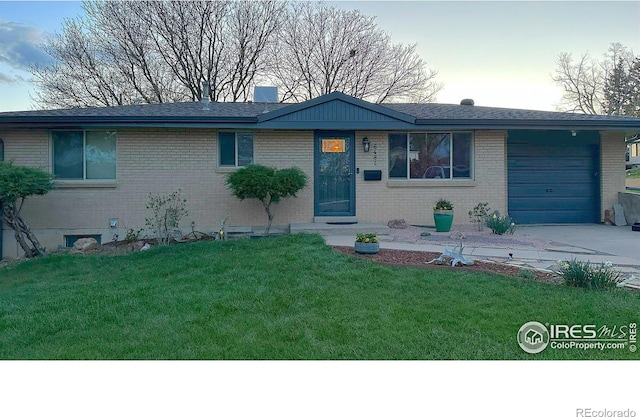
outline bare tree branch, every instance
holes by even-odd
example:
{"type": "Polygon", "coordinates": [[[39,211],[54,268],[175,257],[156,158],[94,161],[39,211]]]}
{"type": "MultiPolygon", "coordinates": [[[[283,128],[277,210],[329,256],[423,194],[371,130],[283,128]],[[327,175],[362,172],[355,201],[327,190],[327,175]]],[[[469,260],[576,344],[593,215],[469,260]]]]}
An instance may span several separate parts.
{"type": "Polygon", "coordinates": [[[209,98],[215,101],[246,101],[252,98],[252,88],[259,82],[268,81],[279,87],[283,101],[303,101],[335,90],[377,103],[402,100],[432,101],[442,86],[434,81],[436,75],[417,54],[415,45],[392,45],[389,35],[377,27],[375,19],[356,11],[343,11],[322,3],[290,2],[282,0],[237,1],[233,0],[199,1],[143,1],[95,0],[82,3],[87,17],[65,20],[62,31],[46,44],[46,51],[56,60],[53,65],[31,68],[38,89],[36,99],[41,108],[103,106],[200,100],[204,84],[209,84],[209,98]]]}
{"type": "Polygon", "coordinates": [[[619,111],[622,104],[616,105],[611,102],[628,102],[631,96],[630,91],[634,89],[633,83],[629,84],[628,73],[631,69],[634,58],[633,52],[618,43],[613,43],[601,61],[594,59],[587,53],[583,54],[578,61],[575,61],[570,53],[563,53],[558,56],[555,74],[551,78],[564,89],[562,110],[592,114],[614,114],[619,111]],[[617,82],[612,79],[619,78],[617,82]],[[614,87],[617,91],[613,91],[614,87]]]}
{"type": "Polygon", "coordinates": [[[388,34],[376,26],[374,17],[365,16],[358,11],[344,11],[319,3],[295,3],[283,19],[284,30],[278,33],[278,41],[271,49],[272,62],[268,76],[282,88],[283,100],[303,101],[324,94],[337,91],[377,103],[396,101],[434,101],[437,93],[443,86],[435,81],[436,72],[427,68],[425,62],[416,54],[416,45],[392,45],[388,34]]]}

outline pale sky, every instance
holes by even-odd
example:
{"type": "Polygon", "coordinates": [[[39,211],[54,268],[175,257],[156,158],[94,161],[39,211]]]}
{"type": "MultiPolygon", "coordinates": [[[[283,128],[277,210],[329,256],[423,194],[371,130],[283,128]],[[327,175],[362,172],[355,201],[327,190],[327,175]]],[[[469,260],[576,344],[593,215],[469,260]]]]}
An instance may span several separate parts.
{"type": "MultiPolygon", "coordinates": [[[[565,1],[532,2],[510,1],[448,1],[444,2],[428,1],[397,2],[377,1],[330,2],[338,7],[348,9],[359,8],[364,14],[376,16],[377,25],[389,33],[393,42],[408,44],[416,43],[418,52],[430,67],[438,71],[437,80],[445,84],[437,98],[439,103],[457,103],[464,98],[474,98],[476,105],[544,110],[556,110],[563,91],[551,80],[557,57],[561,52],[571,52],[576,58],[588,51],[593,57],[599,57],[606,52],[611,43],[618,42],[633,50],[636,54],[640,53],[640,0],[599,2],[565,1]]],[[[0,0],[0,111],[28,110],[33,108],[30,96],[34,91],[27,68],[30,63],[46,61],[47,57],[39,46],[48,34],[60,31],[62,20],[82,14],[81,3],[76,1],[12,2],[0,0]]]]}

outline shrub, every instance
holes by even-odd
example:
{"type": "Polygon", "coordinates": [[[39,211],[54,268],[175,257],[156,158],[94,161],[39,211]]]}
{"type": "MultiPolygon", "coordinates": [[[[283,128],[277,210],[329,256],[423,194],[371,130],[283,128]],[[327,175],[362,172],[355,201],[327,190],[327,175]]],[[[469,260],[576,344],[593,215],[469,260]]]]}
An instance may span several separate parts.
{"type": "Polygon", "coordinates": [[[295,167],[280,169],[254,164],[233,172],[227,178],[227,184],[234,196],[242,200],[248,198],[252,199],[255,198],[262,202],[268,217],[268,222],[264,235],[268,234],[274,217],[271,207],[271,203],[277,203],[282,199],[290,196],[295,197],[297,192],[306,187],[308,179],[307,175],[299,168],[295,167]]]}
{"type": "Polygon", "coordinates": [[[471,223],[477,224],[479,232],[481,231],[488,218],[489,207],[487,202],[483,203],[479,203],[471,210],[468,213],[471,223]]]}
{"type": "Polygon", "coordinates": [[[138,241],[141,233],[143,232],[143,229],[133,230],[135,229],[131,228],[129,229],[128,229],[124,238],[125,243],[126,242],[131,242],[138,241]]]}
{"type": "Polygon", "coordinates": [[[14,237],[23,250],[27,258],[44,255],[45,250],[21,214],[24,203],[27,198],[34,195],[43,195],[54,188],[51,175],[44,171],[39,169],[13,165],[13,163],[0,161],[0,232],[2,228],[2,222],[6,223],[8,227],[14,231],[14,237]]]}
{"type": "Polygon", "coordinates": [[[179,228],[179,223],[188,213],[186,206],[186,200],[180,196],[180,190],[175,192],[160,194],[150,194],[146,206],[147,210],[151,211],[151,216],[145,219],[145,225],[154,231],[158,244],[163,245],[168,245],[174,232],[179,228]]]}
{"type": "Polygon", "coordinates": [[[588,262],[573,260],[569,261],[557,261],[560,267],[559,274],[564,278],[565,282],[568,286],[597,289],[610,289],[615,287],[622,275],[613,267],[611,262],[604,262],[599,265],[592,265],[588,262]]]}
{"type": "Polygon", "coordinates": [[[506,233],[513,234],[515,229],[515,224],[510,216],[500,216],[498,212],[488,217],[486,221],[486,225],[492,230],[494,234],[502,235],[506,233]]]}
{"type": "Polygon", "coordinates": [[[379,239],[375,233],[370,233],[366,234],[360,233],[356,235],[356,237],[355,241],[361,243],[378,243],[379,239]]]}
{"type": "Polygon", "coordinates": [[[440,198],[433,207],[433,210],[453,210],[453,205],[450,201],[443,198],[440,198]]]}

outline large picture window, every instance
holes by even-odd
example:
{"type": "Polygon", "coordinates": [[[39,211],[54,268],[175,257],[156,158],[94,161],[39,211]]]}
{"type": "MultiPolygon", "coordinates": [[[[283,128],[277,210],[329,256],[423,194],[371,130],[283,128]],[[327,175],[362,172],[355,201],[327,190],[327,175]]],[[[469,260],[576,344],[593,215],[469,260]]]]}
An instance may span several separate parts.
{"type": "Polygon", "coordinates": [[[238,167],[253,164],[253,134],[245,132],[220,132],[218,136],[219,142],[219,165],[222,166],[238,167]]]}
{"type": "Polygon", "coordinates": [[[116,132],[96,131],[53,131],[52,135],[53,153],[53,173],[56,179],[77,180],[107,180],[116,178],[116,132]]]}
{"type": "Polygon", "coordinates": [[[394,179],[470,179],[472,174],[471,164],[472,160],[472,132],[412,132],[410,133],[389,133],[389,178],[394,179]]]}

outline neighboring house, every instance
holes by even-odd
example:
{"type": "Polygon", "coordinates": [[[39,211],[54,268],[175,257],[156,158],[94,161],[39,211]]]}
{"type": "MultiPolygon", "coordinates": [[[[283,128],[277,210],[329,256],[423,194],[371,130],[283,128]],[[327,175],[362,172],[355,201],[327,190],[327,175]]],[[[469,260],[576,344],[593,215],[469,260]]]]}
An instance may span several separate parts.
{"type": "MultiPolygon", "coordinates": [[[[640,119],[634,118],[440,104],[372,104],[337,92],[297,104],[271,103],[219,103],[195,102],[98,108],[0,113],[0,132],[6,160],[47,170],[56,175],[57,188],[44,196],[31,198],[22,213],[47,248],[54,249],[80,235],[98,235],[104,243],[116,233],[123,237],[127,228],[144,228],[148,193],[182,190],[190,211],[184,228],[194,222],[197,230],[214,231],[226,215],[230,226],[265,226],[266,217],[259,201],[238,201],[225,186],[226,174],[251,163],[280,167],[298,166],[310,176],[309,187],[275,207],[275,224],[285,227],[292,223],[365,221],[383,223],[400,217],[411,224],[433,225],[432,205],[441,196],[454,202],[455,223],[468,223],[468,213],[478,202],[488,202],[491,208],[511,215],[516,223],[596,223],[602,220],[604,210],[617,202],[617,193],[625,188],[625,134],[640,132],[640,119]],[[118,219],[115,229],[110,226],[111,219],[118,219]]],[[[19,254],[11,231],[4,229],[4,257],[19,254]]]]}
{"type": "Polygon", "coordinates": [[[627,156],[626,161],[627,167],[631,167],[640,166],[640,136],[634,136],[626,141],[627,145],[627,156]]]}

